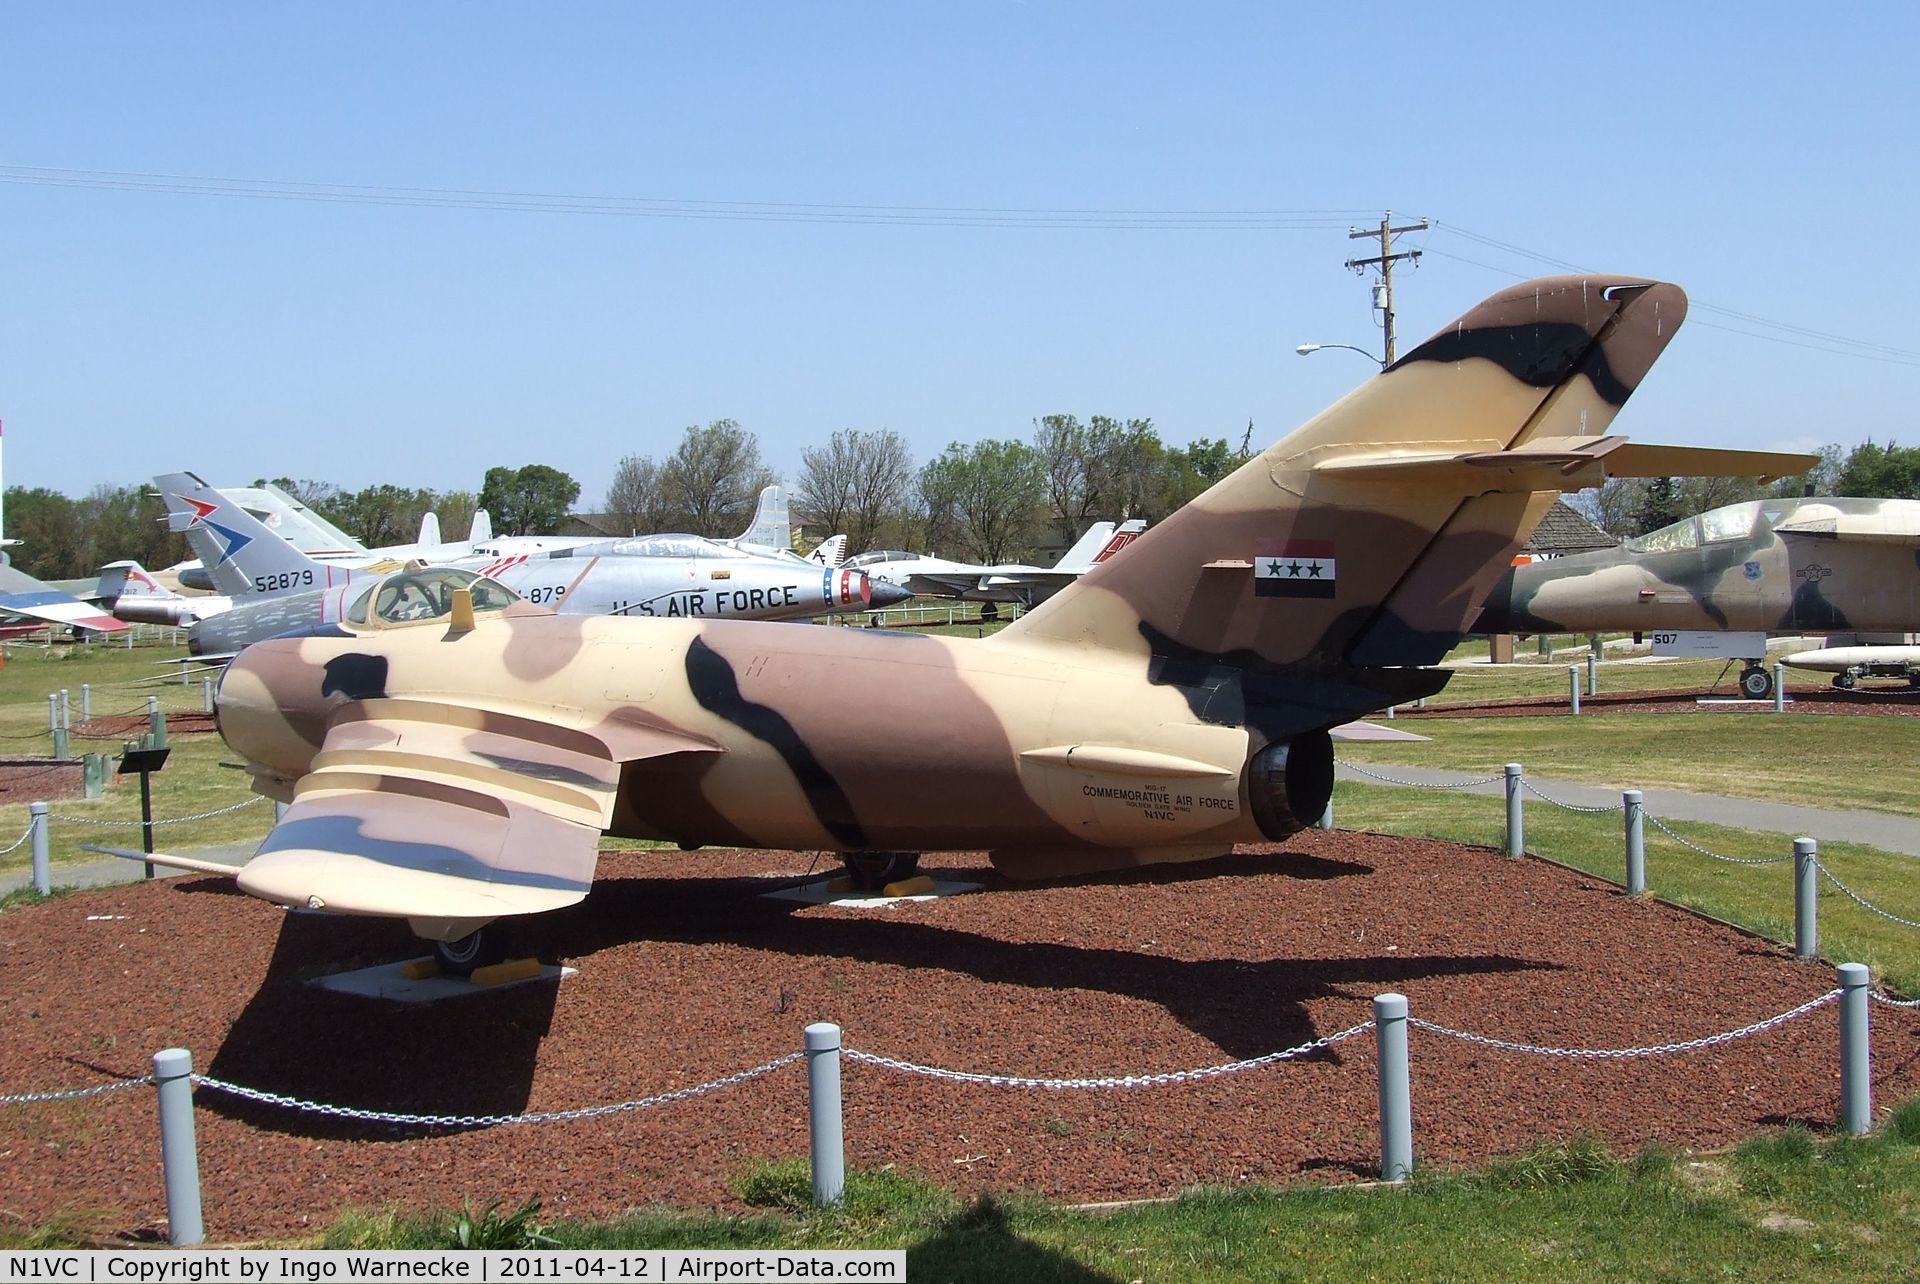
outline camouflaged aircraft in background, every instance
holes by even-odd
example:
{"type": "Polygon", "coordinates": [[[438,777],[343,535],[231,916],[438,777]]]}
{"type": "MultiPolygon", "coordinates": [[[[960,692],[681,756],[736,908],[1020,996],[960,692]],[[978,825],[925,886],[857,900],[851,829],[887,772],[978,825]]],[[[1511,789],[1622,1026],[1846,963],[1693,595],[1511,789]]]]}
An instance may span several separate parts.
{"type": "Polygon", "coordinates": [[[1920,501],[1896,499],[1806,498],[1751,501],[1715,509],[1606,549],[1517,566],[1497,584],[1474,631],[1492,633],[1567,633],[1634,632],[1650,638],[1657,653],[1713,656],[1747,661],[1739,683],[1744,694],[1756,699],[1771,695],[1772,679],[1764,665],[1767,634],[1850,632],[1907,632],[1920,629],[1920,501]]]}
{"type": "Polygon", "coordinates": [[[1219,856],[1241,841],[1285,838],[1323,813],[1334,779],[1329,727],[1443,688],[1449,673],[1433,666],[1461,638],[1529,532],[1558,494],[1619,475],[1798,473],[1811,458],[1635,445],[1603,433],[1682,321],[1686,296],[1669,283],[1589,275],[1528,282],[1495,295],[999,634],[983,640],[720,620],[560,616],[507,598],[482,581],[452,595],[449,611],[429,620],[373,618],[362,632],[262,641],[229,665],[219,692],[219,727],[264,794],[292,805],[238,876],[242,889],[278,904],[406,919],[456,969],[493,953],[499,918],[560,908],[588,894],[602,832],[702,845],[825,850],[886,877],[926,850],[986,850],[1005,874],[1028,879],[1219,856]]]}

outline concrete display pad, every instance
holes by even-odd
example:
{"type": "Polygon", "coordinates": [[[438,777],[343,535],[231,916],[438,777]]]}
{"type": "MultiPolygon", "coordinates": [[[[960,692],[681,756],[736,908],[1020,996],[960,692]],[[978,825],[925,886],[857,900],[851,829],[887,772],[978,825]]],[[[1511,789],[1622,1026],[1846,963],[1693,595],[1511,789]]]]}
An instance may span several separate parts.
{"type": "Polygon", "coordinates": [[[465,978],[434,974],[422,977],[414,975],[416,962],[411,960],[315,978],[312,985],[340,993],[414,1004],[423,1004],[504,991],[532,983],[555,982],[578,971],[574,968],[543,964],[532,975],[489,985],[475,982],[465,978]]]}
{"type": "Polygon", "coordinates": [[[910,902],[927,902],[981,890],[982,883],[953,880],[934,880],[931,891],[919,894],[894,896],[831,887],[838,875],[761,894],[764,899],[785,900],[810,905],[844,908],[879,908],[910,902]]]}

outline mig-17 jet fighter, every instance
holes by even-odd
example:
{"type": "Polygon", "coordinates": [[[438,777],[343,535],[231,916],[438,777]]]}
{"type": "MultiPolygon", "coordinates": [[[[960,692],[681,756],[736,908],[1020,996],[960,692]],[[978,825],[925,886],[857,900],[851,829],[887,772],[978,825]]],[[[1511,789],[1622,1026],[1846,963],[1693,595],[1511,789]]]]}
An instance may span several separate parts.
{"type": "Polygon", "coordinates": [[[1685,294],[1658,281],[1587,275],[1527,282],[1496,294],[997,635],[982,640],[707,619],[559,615],[473,587],[451,592],[444,615],[255,644],[229,665],[219,691],[219,728],[262,792],[291,806],[237,878],[243,890],[281,905],[405,919],[456,968],[491,954],[501,918],[559,908],[588,894],[603,832],[706,845],[830,850],[854,865],[931,850],[985,850],[1007,875],[1031,879],[1219,856],[1240,842],[1285,838],[1322,814],[1334,779],[1329,728],[1442,689],[1449,675],[1435,665],[1464,634],[1535,523],[1559,494],[1620,475],[1797,473],[1807,457],[1631,445],[1606,430],[1683,319],[1685,294]]]}

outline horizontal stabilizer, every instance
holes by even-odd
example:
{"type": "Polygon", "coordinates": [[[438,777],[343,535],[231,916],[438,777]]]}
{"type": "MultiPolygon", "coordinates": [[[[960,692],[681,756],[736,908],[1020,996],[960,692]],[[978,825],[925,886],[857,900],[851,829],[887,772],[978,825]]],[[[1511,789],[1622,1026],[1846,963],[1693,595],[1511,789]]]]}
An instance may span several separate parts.
{"type": "Polygon", "coordinates": [[[1598,486],[1609,477],[1664,477],[1668,476],[1757,477],[1767,480],[1804,473],[1819,461],[1814,455],[1632,443],[1620,435],[1595,438],[1534,438],[1514,449],[1446,454],[1405,455],[1386,453],[1348,455],[1316,464],[1314,472],[1346,479],[1453,489],[1462,493],[1570,491],[1598,486]]]}

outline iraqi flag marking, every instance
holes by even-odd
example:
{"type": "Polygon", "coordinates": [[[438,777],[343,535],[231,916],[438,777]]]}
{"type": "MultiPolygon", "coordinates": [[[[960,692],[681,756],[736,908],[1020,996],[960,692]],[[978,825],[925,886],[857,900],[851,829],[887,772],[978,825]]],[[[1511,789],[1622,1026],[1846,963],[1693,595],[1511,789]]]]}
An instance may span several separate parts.
{"type": "Polygon", "coordinates": [[[1258,546],[1254,566],[1254,591],[1256,596],[1331,599],[1335,597],[1336,568],[1335,547],[1333,541],[1291,540],[1258,546]]]}

